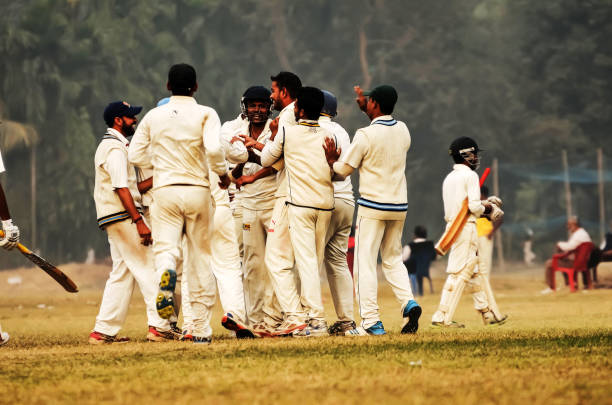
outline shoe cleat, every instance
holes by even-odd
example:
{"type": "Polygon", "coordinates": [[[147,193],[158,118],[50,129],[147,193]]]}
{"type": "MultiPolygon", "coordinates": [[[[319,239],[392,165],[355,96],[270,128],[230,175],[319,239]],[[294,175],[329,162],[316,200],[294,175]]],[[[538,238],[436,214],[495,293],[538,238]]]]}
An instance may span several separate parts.
{"type": "Polygon", "coordinates": [[[402,334],[413,334],[417,332],[418,328],[418,321],[422,313],[422,309],[415,300],[410,300],[404,308],[402,312],[404,320],[404,324],[401,331],[402,334]]]}

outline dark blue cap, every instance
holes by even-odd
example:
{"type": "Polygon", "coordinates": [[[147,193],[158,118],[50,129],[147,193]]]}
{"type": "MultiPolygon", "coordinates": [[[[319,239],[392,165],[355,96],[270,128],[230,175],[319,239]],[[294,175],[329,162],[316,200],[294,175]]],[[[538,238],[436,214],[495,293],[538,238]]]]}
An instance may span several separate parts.
{"type": "Polygon", "coordinates": [[[132,106],[124,101],[116,101],[108,104],[103,113],[104,120],[109,127],[112,127],[115,117],[134,117],[142,111],[142,106],[132,106]]]}

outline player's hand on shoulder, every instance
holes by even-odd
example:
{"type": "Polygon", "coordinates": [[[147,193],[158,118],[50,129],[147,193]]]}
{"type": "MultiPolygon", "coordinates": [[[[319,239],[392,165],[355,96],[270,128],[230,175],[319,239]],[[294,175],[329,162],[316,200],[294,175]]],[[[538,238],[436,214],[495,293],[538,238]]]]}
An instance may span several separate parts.
{"type": "Polygon", "coordinates": [[[20,232],[18,226],[14,225],[11,219],[1,221],[4,234],[2,238],[0,238],[0,246],[8,250],[10,250],[17,246],[20,240],[20,232]]]}
{"type": "Polygon", "coordinates": [[[323,149],[324,149],[327,161],[331,168],[335,162],[339,159],[341,152],[341,148],[336,148],[336,145],[333,139],[328,137],[324,139],[323,149]]]}
{"type": "Polygon", "coordinates": [[[152,237],[150,228],[148,227],[142,218],[141,216],[140,218],[135,221],[138,233],[141,239],[141,243],[146,246],[152,244],[152,237]]]}
{"type": "Polygon", "coordinates": [[[221,189],[227,189],[231,183],[231,181],[228,175],[227,174],[223,174],[225,175],[219,176],[220,180],[218,184],[221,189]]]}

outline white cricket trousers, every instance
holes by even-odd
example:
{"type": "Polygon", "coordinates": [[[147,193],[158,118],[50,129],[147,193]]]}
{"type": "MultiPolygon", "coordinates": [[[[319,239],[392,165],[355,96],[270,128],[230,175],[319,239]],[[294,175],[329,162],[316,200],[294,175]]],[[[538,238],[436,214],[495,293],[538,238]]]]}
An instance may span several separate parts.
{"type": "Polygon", "coordinates": [[[283,321],[282,311],[275,294],[265,260],[266,243],[271,217],[274,209],[254,210],[243,208],[242,215],[242,221],[243,225],[242,236],[244,247],[243,263],[245,300],[247,305],[247,311],[250,324],[264,322],[269,325],[275,325],[283,321]]]}
{"type": "Polygon", "coordinates": [[[129,219],[109,225],[105,228],[108,238],[112,263],[112,269],[106,283],[98,315],[95,323],[94,330],[107,335],[115,336],[121,328],[127,315],[129,305],[135,285],[137,283],[144,298],[149,325],[165,330],[169,330],[170,326],[168,321],[161,318],[157,314],[155,301],[158,290],[158,278],[155,273],[152,248],[140,244],[141,240],[136,227],[129,219]]]}
{"type": "Polygon", "coordinates": [[[324,257],[324,263],[331,294],[337,316],[339,321],[354,321],[353,304],[353,280],[348,267],[347,258],[348,241],[352,225],[354,210],[354,206],[349,203],[345,200],[340,198],[335,198],[335,208],[332,212],[330,222],[325,239],[326,243],[324,257]]]}
{"type": "MultiPolygon", "coordinates": [[[[450,251],[447,266],[447,273],[449,274],[442,290],[439,307],[432,317],[432,322],[442,322],[449,325],[453,320],[454,314],[460,298],[466,285],[472,290],[472,296],[474,303],[474,307],[480,312],[486,312],[488,307],[487,299],[483,288],[481,275],[478,270],[478,246],[476,226],[474,222],[467,222],[461,232],[453,244],[450,251]]],[[[448,222],[447,227],[452,225],[448,222]]]]}
{"type": "Polygon", "coordinates": [[[357,214],[356,231],[355,263],[353,271],[356,294],[363,328],[368,328],[380,321],[379,308],[377,302],[377,260],[379,249],[382,261],[382,272],[391,287],[400,305],[400,314],[406,304],[414,298],[411,289],[407,270],[402,261],[402,244],[401,240],[404,220],[384,220],[369,218],[357,214]]]}
{"type": "Polygon", "coordinates": [[[324,321],[325,317],[321,291],[321,283],[319,269],[322,263],[325,246],[325,238],[331,217],[332,211],[288,205],[289,232],[293,249],[301,287],[301,299],[303,306],[307,311],[307,318],[324,321]]]}
{"type": "Polygon", "coordinates": [[[235,233],[239,251],[239,255],[242,261],[244,255],[243,238],[242,232],[243,226],[243,207],[239,205],[232,209],[232,213],[235,233]]]}
{"type": "Polygon", "coordinates": [[[181,258],[182,240],[184,234],[186,244],[187,258],[183,262],[184,275],[188,280],[189,302],[191,306],[193,317],[193,336],[211,337],[212,333],[210,322],[216,297],[216,289],[215,282],[211,269],[211,243],[213,216],[211,201],[210,188],[192,185],[171,185],[152,190],[154,202],[151,208],[152,230],[154,243],[153,248],[155,255],[155,267],[159,276],[167,269],[176,269],[181,258]]]}
{"type": "Polygon", "coordinates": [[[269,226],[265,249],[265,264],[268,270],[270,278],[274,291],[285,317],[294,319],[302,322],[306,321],[306,314],[301,304],[297,285],[298,281],[295,273],[293,269],[295,262],[294,253],[289,232],[288,208],[285,197],[281,197],[276,200],[269,226]]]}
{"type": "MultiPolygon", "coordinates": [[[[233,314],[236,320],[242,323],[246,323],[246,317],[242,270],[231,209],[227,205],[215,206],[213,233],[211,241],[212,259],[212,272],[216,281],[222,308],[225,313],[229,312],[233,314]]],[[[183,304],[183,328],[191,329],[193,317],[189,301],[185,300],[183,304]]],[[[189,270],[183,276],[182,285],[183,297],[188,296],[189,286],[189,270]]],[[[185,252],[185,256],[189,256],[189,252],[185,252]]]]}

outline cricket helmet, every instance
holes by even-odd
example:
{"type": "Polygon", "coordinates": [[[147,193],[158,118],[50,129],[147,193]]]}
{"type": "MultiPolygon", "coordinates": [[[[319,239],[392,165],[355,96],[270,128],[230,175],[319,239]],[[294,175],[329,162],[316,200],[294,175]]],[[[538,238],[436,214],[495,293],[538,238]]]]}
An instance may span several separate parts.
{"type": "Polygon", "coordinates": [[[480,162],[478,154],[481,152],[477,144],[472,138],[466,137],[459,137],[452,142],[449,148],[449,154],[453,159],[455,163],[460,164],[466,162],[472,170],[478,169],[480,162]]]}
{"type": "Polygon", "coordinates": [[[336,96],[332,93],[326,90],[322,90],[324,97],[324,105],[321,114],[326,116],[333,117],[337,116],[337,100],[336,96]]]}

